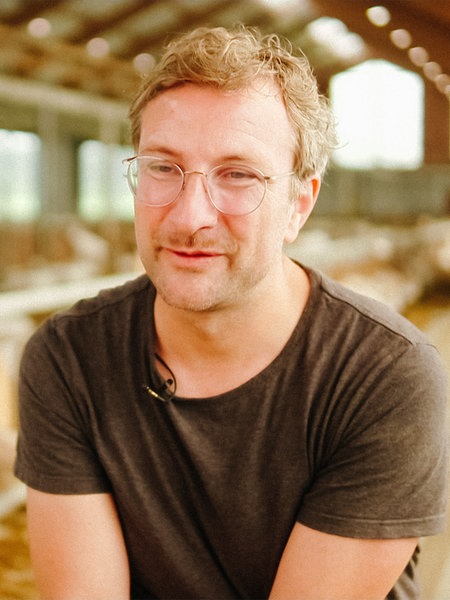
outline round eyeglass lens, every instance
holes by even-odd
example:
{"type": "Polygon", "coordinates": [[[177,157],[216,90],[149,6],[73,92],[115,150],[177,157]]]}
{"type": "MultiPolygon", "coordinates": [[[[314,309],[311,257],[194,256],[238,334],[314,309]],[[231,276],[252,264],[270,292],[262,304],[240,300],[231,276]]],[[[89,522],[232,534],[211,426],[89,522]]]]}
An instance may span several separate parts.
{"type": "Polygon", "coordinates": [[[210,194],[212,201],[218,210],[224,213],[232,215],[243,215],[251,213],[258,208],[264,197],[266,189],[266,182],[263,175],[254,169],[240,165],[222,165],[215,168],[208,174],[207,178],[210,194]]]}
{"type": "Polygon", "coordinates": [[[130,186],[134,193],[137,201],[153,206],[164,206],[174,201],[179,194],[183,186],[183,173],[178,166],[168,161],[159,160],[148,157],[137,157],[129,163],[128,175],[130,186]]]}

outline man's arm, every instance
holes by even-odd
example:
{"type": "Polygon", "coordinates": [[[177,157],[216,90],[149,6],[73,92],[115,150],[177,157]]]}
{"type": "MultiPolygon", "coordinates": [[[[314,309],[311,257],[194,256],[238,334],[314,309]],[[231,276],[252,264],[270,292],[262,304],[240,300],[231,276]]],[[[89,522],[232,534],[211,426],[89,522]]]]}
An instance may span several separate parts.
{"type": "Polygon", "coordinates": [[[28,488],[27,511],[31,557],[39,591],[43,600],[72,600],[76,598],[80,600],[123,600],[129,597],[129,572],[127,554],[120,524],[112,497],[108,494],[70,495],[61,495],[44,493],[28,488]]]}
{"type": "Polygon", "coordinates": [[[417,544],[417,539],[385,539],[381,540],[355,539],[327,534],[297,523],[294,527],[282,556],[270,596],[270,600],[353,600],[383,600],[394,585],[406,566],[417,544]]]}

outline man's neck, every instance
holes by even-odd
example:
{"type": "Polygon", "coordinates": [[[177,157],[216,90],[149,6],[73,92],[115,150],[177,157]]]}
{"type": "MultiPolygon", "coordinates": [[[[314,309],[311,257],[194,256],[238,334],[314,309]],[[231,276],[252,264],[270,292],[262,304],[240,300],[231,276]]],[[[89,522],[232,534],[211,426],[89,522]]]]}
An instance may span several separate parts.
{"type": "Polygon", "coordinates": [[[158,352],[176,375],[178,395],[188,397],[205,397],[219,394],[239,386],[269,365],[280,352],[290,337],[302,313],[309,294],[309,279],[303,270],[289,261],[285,263],[284,276],[280,282],[273,282],[264,293],[257,293],[244,304],[234,307],[226,307],[218,310],[194,313],[169,306],[157,295],[155,306],[155,318],[158,352]]]}

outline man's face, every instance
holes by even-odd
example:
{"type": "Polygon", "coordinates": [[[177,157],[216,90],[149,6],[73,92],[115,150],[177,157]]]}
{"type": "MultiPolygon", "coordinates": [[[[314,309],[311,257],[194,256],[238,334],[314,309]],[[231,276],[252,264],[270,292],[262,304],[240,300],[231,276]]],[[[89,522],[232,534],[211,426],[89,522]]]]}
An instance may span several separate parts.
{"type": "MultiPolygon", "coordinates": [[[[151,207],[135,202],[137,246],[142,262],[161,299],[170,306],[191,311],[215,310],[250,302],[253,294],[262,293],[281,279],[283,242],[294,240],[299,227],[295,212],[296,203],[290,198],[291,178],[285,177],[269,184],[263,203],[254,213],[242,216],[230,216],[220,213],[210,202],[205,187],[205,177],[191,173],[186,179],[186,186],[176,201],[166,207],[151,207]]],[[[186,84],[166,91],[150,101],[143,112],[139,153],[172,161],[184,170],[207,172],[221,164],[240,164],[257,168],[267,176],[292,171],[294,156],[294,136],[284,105],[274,85],[261,84],[260,89],[227,94],[213,88],[186,84]]]]}

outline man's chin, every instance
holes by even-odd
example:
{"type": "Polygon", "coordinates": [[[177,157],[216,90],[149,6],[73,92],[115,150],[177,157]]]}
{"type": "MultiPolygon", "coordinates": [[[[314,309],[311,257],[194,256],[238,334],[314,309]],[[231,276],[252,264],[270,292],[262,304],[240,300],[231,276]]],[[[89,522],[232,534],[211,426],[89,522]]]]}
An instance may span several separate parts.
{"type": "Polygon", "coordinates": [[[211,298],[211,296],[205,297],[200,297],[197,295],[190,295],[170,294],[162,292],[158,292],[158,295],[163,302],[168,306],[179,311],[196,312],[198,313],[203,312],[211,312],[219,309],[219,304],[216,300],[211,298]]]}
{"type": "Polygon", "coordinates": [[[172,281],[153,281],[159,297],[164,303],[172,308],[185,311],[196,312],[202,312],[215,310],[226,300],[225,295],[220,293],[220,287],[210,281],[206,282],[197,280],[193,278],[189,281],[183,281],[179,279],[172,281]]]}

